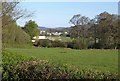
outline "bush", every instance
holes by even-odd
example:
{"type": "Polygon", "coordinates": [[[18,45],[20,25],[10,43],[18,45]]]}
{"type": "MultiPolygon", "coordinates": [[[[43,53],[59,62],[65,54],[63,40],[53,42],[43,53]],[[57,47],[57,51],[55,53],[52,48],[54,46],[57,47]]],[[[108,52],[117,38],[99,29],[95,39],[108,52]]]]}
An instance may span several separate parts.
{"type": "Polygon", "coordinates": [[[42,40],[40,40],[37,42],[38,46],[43,47],[66,47],[67,44],[65,42],[59,41],[55,40],[57,41],[53,41],[46,39],[42,40]]]}
{"type": "Polygon", "coordinates": [[[95,48],[96,49],[101,49],[103,46],[99,43],[95,43],[90,45],[89,44],[88,49],[92,48],[91,49],[95,48]]]}
{"type": "Polygon", "coordinates": [[[65,42],[59,41],[55,40],[57,41],[52,41],[52,47],[66,47],[67,44],[65,42]]]}
{"type": "Polygon", "coordinates": [[[23,62],[20,64],[18,64],[16,72],[17,75],[18,73],[19,78],[23,79],[21,80],[31,79],[29,80],[40,79],[69,79],[70,77],[69,73],[65,70],[64,69],[66,68],[62,67],[62,69],[60,66],[56,66],[48,63],[47,61],[41,60],[31,60],[23,62]]]}
{"type": "Polygon", "coordinates": [[[22,62],[23,61],[30,59],[31,59],[33,58],[29,58],[19,55],[13,54],[5,50],[3,50],[2,53],[3,57],[2,55],[2,63],[3,61],[2,65],[3,71],[2,76],[2,80],[5,81],[11,81],[19,79],[18,78],[18,76],[14,73],[16,72],[15,69],[16,65],[22,62]]]}
{"type": "Polygon", "coordinates": [[[58,65],[54,65],[45,60],[38,60],[34,58],[29,58],[24,56],[13,54],[4,50],[2,53],[3,55],[3,65],[2,63],[3,68],[3,72],[2,77],[3,75],[2,81],[12,81],[16,80],[14,81],[18,80],[17,81],[21,80],[23,81],[28,79],[32,80],[37,79],[66,79],[70,78],[70,76],[67,71],[66,67],[58,65]]]}
{"type": "Polygon", "coordinates": [[[74,46],[73,42],[68,42],[67,44],[67,48],[72,48],[73,50],[73,44],[74,46]]]}
{"type": "Polygon", "coordinates": [[[71,42],[67,42],[59,41],[57,40],[53,41],[46,39],[42,40],[40,40],[36,42],[35,46],[46,47],[62,47],[76,49],[84,49],[88,47],[83,43],[82,42],[80,39],[75,39],[71,42]]]}
{"type": "Polygon", "coordinates": [[[86,49],[87,46],[79,39],[74,39],[73,41],[68,43],[67,46],[68,48],[77,49],[86,49]]]}
{"type": "Polygon", "coordinates": [[[38,42],[38,46],[43,47],[51,47],[51,41],[47,39],[42,39],[44,40],[39,40],[38,42]]]}

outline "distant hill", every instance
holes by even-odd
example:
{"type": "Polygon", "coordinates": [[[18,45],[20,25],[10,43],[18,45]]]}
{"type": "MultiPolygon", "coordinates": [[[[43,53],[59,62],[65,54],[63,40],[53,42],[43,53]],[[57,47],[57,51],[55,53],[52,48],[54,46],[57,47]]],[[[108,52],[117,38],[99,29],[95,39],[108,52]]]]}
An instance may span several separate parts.
{"type": "Polygon", "coordinates": [[[46,31],[50,29],[46,27],[39,27],[40,31],[46,31]]]}
{"type": "Polygon", "coordinates": [[[65,27],[64,27],[57,27],[52,29],[61,30],[65,29],[65,27]]]}
{"type": "Polygon", "coordinates": [[[44,27],[40,26],[42,27],[39,26],[40,31],[50,31],[48,30],[57,31],[69,31],[70,27],[60,27],[52,28],[44,27]]]}

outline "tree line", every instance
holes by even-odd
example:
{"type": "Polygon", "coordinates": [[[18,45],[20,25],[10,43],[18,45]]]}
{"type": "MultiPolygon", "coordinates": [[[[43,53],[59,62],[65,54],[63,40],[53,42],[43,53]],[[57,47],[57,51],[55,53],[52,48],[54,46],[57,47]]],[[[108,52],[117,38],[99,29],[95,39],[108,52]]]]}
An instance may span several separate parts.
{"type": "Polygon", "coordinates": [[[107,12],[103,12],[101,13],[94,18],[92,19],[88,18],[90,17],[83,16],[80,14],[75,15],[70,19],[69,23],[73,24],[72,25],[69,29],[69,35],[68,35],[72,40],[71,42],[55,41],[45,40],[41,40],[37,42],[37,46],[44,47],[65,47],[75,49],[118,49],[120,47],[119,40],[119,26],[120,18],[119,16],[115,14],[111,14],[107,12]]]}
{"type": "MultiPolygon", "coordinates": [[[[70,38],[74,41],[70,42],[64,43],[66,47],[80,49],[94,48],[101,49],[114,49],[118,48],[120,44],[119,43],[119,29],[120,17],[116,14],[111,14],[107,12],[103,12],[98,15],[94,17],[96,18],[90,19],[89,17],[83,16],[80,14],[75,15],[70,19],[69,23],[73,24],[72,25],[69,29],[69,34],[70,38]]],[[[31,20],[27,22],[26,23],[24,27],[21,27],[17,25],[16,21],[21,18],[24,18],[29,17],[33,14],[29,13],[31,14],[26,13],[26,10],[21,10],[17,5],[20,3],[18,2],[3,2],[2,5],[2,13],[0,13],[0,18],[2,18],[2,39],[3,47],[6,46],[4,47],[15,45],[19,44],[18,45],[18,46],[23,45],[32,45],[31,40],[33,36],[39,35],[39,31],[38,26],[36,22],[31,20]]]]}
{"type": "Polygon", "coordinates": [[[70,23],[74,25],[71,28],[70,32],[70,36],[71,38],[77,40],[75,41],[82,42],[77,44],[81,44],[84,46],[81,48],[94,48],[103,49],[101,48],[106,49],[110,49],[111,47],[111,49],[115,48],[115,49],[119,47],[119,27],[118,23],[120,22],[120,18],[119,16],[115,14],[111,14],[107,12],[103,12],[98,15],[93,19],[91,19],[85,16],[83,16],[79,14],[75,15],[71,18],[70,23]]]}

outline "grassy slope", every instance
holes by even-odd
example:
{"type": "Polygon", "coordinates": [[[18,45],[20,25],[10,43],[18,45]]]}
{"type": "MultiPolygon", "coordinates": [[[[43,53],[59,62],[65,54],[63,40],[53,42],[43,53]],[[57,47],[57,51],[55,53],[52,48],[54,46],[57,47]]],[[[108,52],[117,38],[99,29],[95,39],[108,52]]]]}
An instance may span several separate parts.
{"type": "Polygon", "coordinates": [[[12,52],[17,54],[21,54],[26,56],[30,56],[31,58],[31,56],[36,57],[39,59],[49,60],[50,61],[55,63],[59,63],[66,64],[70,66],[72,65],[80,67],[80,68],[95,69],[103,71],[106,71],[117,72],[118,66],[118,51],[116,50],[74,50],[70,49],[58,48],[32,48],[28,49],[12,48],[8,48],[6,49],[12,52]]]}

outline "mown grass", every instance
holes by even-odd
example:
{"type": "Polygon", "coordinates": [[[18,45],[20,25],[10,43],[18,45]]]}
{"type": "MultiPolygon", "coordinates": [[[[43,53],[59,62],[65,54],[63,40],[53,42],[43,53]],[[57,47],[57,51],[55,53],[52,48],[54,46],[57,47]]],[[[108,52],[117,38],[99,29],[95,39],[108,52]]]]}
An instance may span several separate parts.
{"type": "Polygon", "coordinates": [[[114,73],[117,72],[118,72],[118,51],[116,50],[77,50],[62,48],[31,48],[27,49],[17,48],[7,48],[5,49],[15,54],[19,54],[29,57],[33,57],[43,60],[48,60],[50,62],[57,64],[62,64],[70,66],[75,66],[79,68],[88,69],[99,70],[105,72],[109,71],[114,73]]]}

